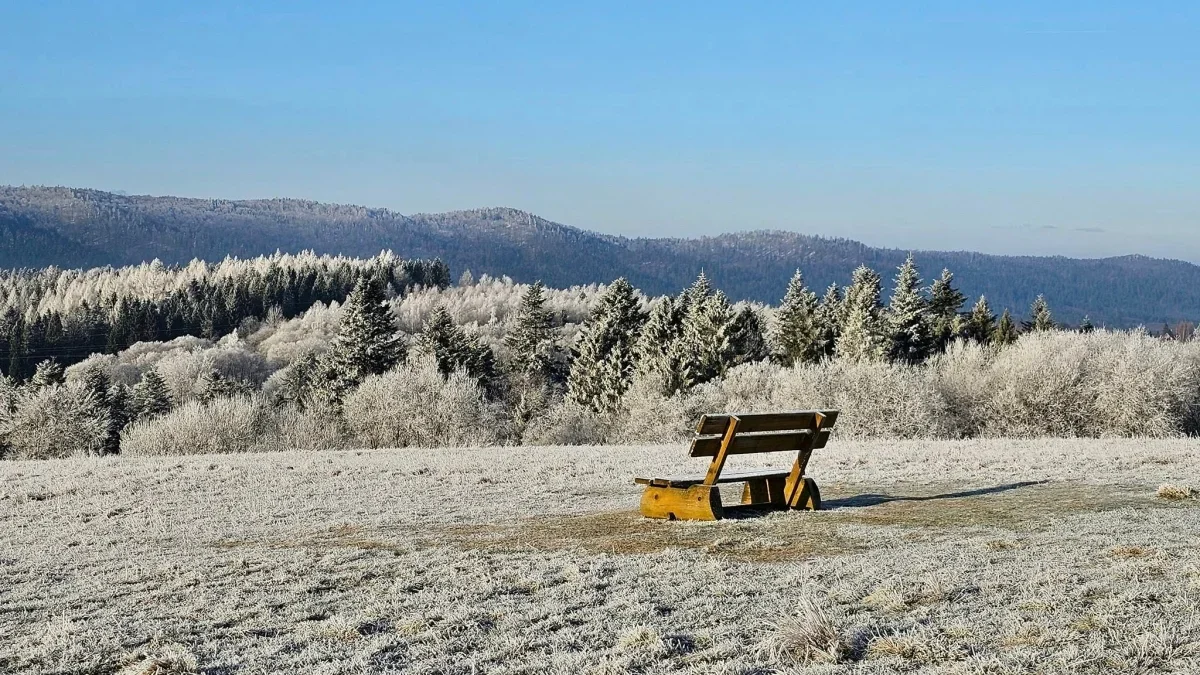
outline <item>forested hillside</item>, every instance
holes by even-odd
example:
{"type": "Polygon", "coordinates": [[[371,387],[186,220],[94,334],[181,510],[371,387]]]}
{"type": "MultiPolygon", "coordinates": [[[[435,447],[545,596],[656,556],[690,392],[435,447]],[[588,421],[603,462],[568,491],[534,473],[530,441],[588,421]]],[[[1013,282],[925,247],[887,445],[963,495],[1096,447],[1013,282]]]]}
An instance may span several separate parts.
{"type": "MultiPolygon", "coordinates": [[[[85,189],[0,187],[0,267],[86,267],[134,264],[157,258],[168,264],[302,250],[361,257],[389,250],[407,258],[442,258],[455,276],[468,269],[475,274],[507,275],[521,282],[540,280],[556,288],[607,281],[622,276],[650,295],[674,293],[703,271],[732,298],[774,302],[798,266],[814,288],[845,281],[859,264],[886,272],[902,264],[907,252],[869,247],[858,242],[782,232],[759,231],[693,239],[622,238],[598,234],[554,223],[514,209],[488,209],[407,216],[387,210],[286,199],[239,201],[127,196],[85,189]]],[[[970,252],[917,252],[925,270],[954,269],[963,291],[971,298],[986,294],[992,306],[1021,315],[1039,293],[1047,295],[1061,320],[1076,324],[1088,315],[1095,324],[1126,327],[1142,324],[1153,327],[1200,318],[1200,267],[1189,263],[1134,256],[1093,260],[992,256],[970,252]]]]}

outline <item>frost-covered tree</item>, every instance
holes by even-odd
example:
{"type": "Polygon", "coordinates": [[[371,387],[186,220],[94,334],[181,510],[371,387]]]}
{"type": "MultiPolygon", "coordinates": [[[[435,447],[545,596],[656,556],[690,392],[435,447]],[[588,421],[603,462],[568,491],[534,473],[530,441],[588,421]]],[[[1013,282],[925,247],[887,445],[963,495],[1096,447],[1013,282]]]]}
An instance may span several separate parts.
{"type": "Polygon", "coordinates": [[[403,358],[403,345],[398,334],[381,285],[378,281],[363,277],[357,284],[345,302],[338,335],[333,340],[326,355],[330,369],[334,371],[345,386],[357,384],[369,375],[386,372],[403,358]]]}
{"type": "Polygon", "coordinates": [[[921,280],[914,258],[910,255],[898,271],[887,314],[887,321],[890,340],[888,355],[890,360],[911,364],[920,363],[928,357],[933,347],[933,341],[928,313],[928,303],[921,291],[921,280]]]}
{"type": "MultiPolygon", "coordinates": [[[[1091,317],[1085,315],[1079,326],[1079,332],[1087,334],[1095,331],[1095,327],[1090,318],[1091,317]]],[[[1180,341],[1187,341],[1187,337],[1182,337],[1180,341]]]]}
{"type": "Polygon", "coordinates": [[[967,324],[964,333],[965,337],[984,344],[991,342],[997,326],[995,317],[985,296],[981,296],[974,306],[967,320],[967,324]]]}
{"type": "Polygon", "coordinates": [[[623,278],[619,278],[606,289],[584,327],[578,341],[568,383],[568,399],[598,412],[614,411],[631,382],[634,370],[634,346],[639,336],[643,319],[635,289],[623,278]]]}
{"type": "Polygon", "coordinates": [[[865,266],[861,266],[854,271],[851,285],[845,296],[842,323],[836,349],[838,357],[854,362],[866,362],[883,360],[888,344],[880,304],[881,280],[878,274],[865,266]]]}
{"type": "Polygon", "coordinates": [[[1014,344],[1019,338],[1019,332],[1010,311],[1006,308],[991,335],[991,342],[996,345],[1003,346],[1014,344]]]}
{"type": "Polygon", "coordinates": [[[1037,331],[1045,331],[1054,330],[1057,326],[1054,320],[1050,309],[1048,303],[1043,295],[1039,295],[1032,304],[1030,312],[1031,319],[1025,323],[1026,330],[1037,331]]]}
{"type": "Polygon", "coordinates": [[[30,381],[30,386],[37,388],[65,383],[65,372],[62,366],[54,360],[46,360],[37,364],[35,372],[30,381]]]}
{"type": "Polygon", "coordinates": [[[102,454],[104,449],[108,426],[107,415],[88,389],[80,381],[65,384],[53,383],[38,387],[26,387],[20,394],[12,411],[0,416],[0,444],[9,447],[5,455],[14,459],[43,459],[102,454]]]}
{"type": "Polygon", "coordinates": [[[929,294],[929,314],[932,325],[932,335],[937,349],[944,349],[947,344],[956,337],[965,325],[961,320],[960,313],[967,297],[954,287],[954,275],[947,269],[943,269],[940,277],[931,284],[929,294]]]}
{"type": "Polygon", "coordinates": [[[777,360],[785,365],[791,365],[802,362],[816,362],[822,355],[823,323],[818,299],[815,293],[805,287],[801,271],[798,269],[791,278],[780,306],[776,313],[776,320],[771,335],[772,350],[777,360]]]}
{"type": "Polygon", "coordinates": [[[522,298],[516,317],[515,326],[505,337],[505,344],[509,351],[513,372],[549,381],[561,377],[563,360],[555,334],[552,314],[545,306],[546,300],[543,284],[539,281],[528,288],[522,298]]]}
{"type": "Polygon", "coordinates": [[[138,420],[153,418],[169,412],[173,406],[173,401],[165,381],[155,368],[151,367],[143,373],[140,380],[132,391],[133,405],[138,420]]]}
{"type": "Polygon", "coordinates": [[[439,306],[428,319],[414,346],[414,350],[427,357],[432,357],[444,377],[460,370],[478,380],[486,387],[494,386],[496,381],[495,357],[490,348],[479,340],[477,336],[466,333],[462,328],[456,325],[446,308],[439,306]]]}
{"type": "Polygon", "coordinates": [[[225,376],[215,368],[204,372],[200,377],[197,398],[203,403],[208,403],[218,398],[241,395],[247,395],[251,393],[250,387],[239,381],[225,376]]]}
{"type": "Polygon", "coordinates": [[[684,318],[680,303],[668,295],[652,307],[635,345],[635,365],[637,373],[661,385],[661,395],[671,395],[684,387],[684,366],[685,356],[682,345],[683,323],[684,318]]]}
{"type": "Polygon", "coordinates": [[[724,358],[723,371],[743,364],[765,360],[771,355],[763,320],[757,309],[749,305],[743,305],[734,315],[728,327],[727,352],[724,358]]]}
{"type": "Polygon", "coordinates": [[[120,437],[123,430],[136,416],[132,394],[128,386],[123,383],[119,383],[109,387],[106,400],[109,416],[109,421],[106,434],[105,447],[106,454],[116,454],[120,452],[120,437]]]}
{"type": "MultiPolygon", "coordinates": [[[[684,327],[681,339],[684,356],[683,369],[685,385],[691,387],[711,380],[721,375],[729,365],[733,348],[731,336],[735,314],[726,296],[720,291],[707,296],[696,293],[690,298],[684,318],[684,327]]],[[[688,292],[694,292],[698,285],[694,284],[688,292]]]]}
{"type": "Polygon", "coordinates": [[[841,288],[835,283],[827,288],[817,311],[819,338],[818,342],[821,358],[832,358],[836,352],[836,346],[843,320],[844,301],[841,288]]]}

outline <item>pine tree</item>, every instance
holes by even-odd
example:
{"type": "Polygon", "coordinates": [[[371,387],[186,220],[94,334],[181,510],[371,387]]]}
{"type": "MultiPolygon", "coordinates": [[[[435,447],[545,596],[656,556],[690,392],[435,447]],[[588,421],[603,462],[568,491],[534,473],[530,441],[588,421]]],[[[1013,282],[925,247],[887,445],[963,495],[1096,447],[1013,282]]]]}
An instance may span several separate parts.
{"type": "Polygon", "coordinates": [[[1009,310],[1005,309],[995,329],[991,335],[991,342],[996,345],[1001,346],[1006,346],[1014,343],[1019,339],[1019,334],[1015,323],[1009,310]]]}
{"type": "Polygon", "coordinates": [[[244,383],[228,378],[215,369],[210,369],[201,376],[199,386],[198,399],[203,403],[208,403],[216,399],[221,398],[249,394],[250,390],[244,383]]]}
{"type": "Polygon", "coordinates": [[[817,310],[818,344],[820,358],[832,358],[836,352],[836,346],[843,320],[844,301],[840,287],[835,283],[828,287],[817,310]]]}
{"type": "Polygon", "coordinates": [[[960,319],[960,313],[967,297],[953,286],[954,276],[948,269],[943,269],[941,276],[930,286],[929,313],[932,324],[932,336],[936,349],[943,350],[950,341],[957,337],[963,324],[960,319]]]}
{"type": "Polygon", "coordinates": [[[1053,319],[1051,311],[1044,296],[1039,295],[1035,300],[1031,307],[1031,320],[1025,324],[1027,330],[1038,331],[1047,331],[1056,329],[1056,324],[1053,319]]]}
{"type": "Polygon", "coordinates": [[[965,334],[969,338],[984,344],[991,342],[996,329],[996,317],[992,312],[985,296],[981,296],[974,306],[968,319],[965,334]]]}
{"type": "Polygon", "coordinates": [[[558,366],[561,362],[559,349],[555,339],[552,315],[545,307],[545,297],[541,281],[529,287],[523,296],[516,317],[516,326],[505,338],[505,343],[511,354],[512,367],[514,371],[545,380],[555,380],[561,371],[558,366]]]}
{"type": "Polygon", "coordinates": [[[120,435],[123,430],[136,416],[133,399],[129,389],[123,382],[109,388],[107,399],[106,398],[109,414],[109,421],[105,444],[105,454],[116,454],[120,452],[120,435]]]}
{"type": "Polygon", "coordinates": [[[797,269],[788,285],[777,313],[775,327],[771,334],[771,339],[775,356],[778,361],[789,366],[796,363],[817,361],[822,356],[822,318],[818,315],[820,310],[816,294],[804,287],[802,272],[797,269]]]}
{"type": "Polygon", "coordinates": [[[921,293],[921,280],[914,259],[911,254],[898,270],[887,316],[890,339],[888,354],[890,360],[913,364],[923,362],[932,350],[933,342],[928,314],[928,303],[921,293]]]}
{"type": "Polygon", "coordinates": [[[282,376],[282,381],[273,395],[273,402],[277,405],[289,405],[300,411],[305,411],[314,396],[314,388],[319,383],[320,361],[316,354],[312,352],[307,352],[286,368],[282,376]]]}
{"type": "Polygon", "coordinates": [[[448,376],[454,372],[460,370],[477,379],[488,389],[496,385],[495,359],[490,347],[481,343],[477,336],[467,334],[461,327],[455,324],[448,311],[442,306],[438,306],[427,319],[414,347],[419,353],[432,356],[437,362],[439,370],[444,376],[448,376]]]}
{"type": "Polygon", "coordinates": [[[1086,334],[1091,333],[1095,331],[1095,327],[1089,317],[1085,315],[1079,327],[1079,332],[1086,334]]]}
{"type": "Polygon", "coordinates": [[[885,355],[887,344],[880,306],[881,280],[878,274],[863,265],[854,271],[851,285],[844,301],[843,319],[836,349],[838,357],[857,362],[881,360],[885,355]]]}
{"type": "Polygon", "coordinates": [[[46,360],[38,363],[34,374],[30,381],[30,387],[39,388],[55,385],[62,385],[65,381],[65,373],[63,367],[54,360],[46,360]]]}
{"type": "Polygon", "coordinates": [[[614,411],[631,382],[634,369],[633,349],[641,329],[642,317],[634,288],[623,278],[619,278],[606,289],[585,325],[578,341],[568,383],[568,399],[599,412],[614,411]]]}
{"type": "Polygon", "coordinates": [[[708,296],[693,295],[684,318],[684,326],[682,338],[682,348],[684,356],[683,369],[685,387],[692,387],[711,380],[722,375],[728,366],[731,349],[730,334],[734,317],[732,307],[723,293],[718,292],[708,296]]]}
{"type": "Polygon", "coordinates": [[[724,358],[726,368],[731,368],[742,364],[757,362],[769,358],[770,350],[762,318],[758,312],[751,305],[744,305],[734,313],[728,329],[728,351],[724,358]]]}
{"type": "Polygon", "coordinates": [[[651,309],[634,348],[636,370],[639,374],[655,377],[662,387],[660,393],[666,397],[684,388],[684,356],[682,347],[683,317],[679,302],[667,295],[651,309]]]}
{"type": "Polygon", "coordinates": [[[132,393],[133,407],[139,420],[152,418],[169,412],[173,406],[172,398],[163,379],[153,366],[143,373],[140,380],[134,388],[132,393]]]}
{"type": "Polygon", "coordinates": [[[382,285],[363,276],[357,283],[343,306],[343,314],[338,334],[331,342],[327,356],[329,368],[336,376],[343,390],[359,383],[369,375],[383,373],[393,367],[403,356],[403,348],[384,295],[382,285]]]}

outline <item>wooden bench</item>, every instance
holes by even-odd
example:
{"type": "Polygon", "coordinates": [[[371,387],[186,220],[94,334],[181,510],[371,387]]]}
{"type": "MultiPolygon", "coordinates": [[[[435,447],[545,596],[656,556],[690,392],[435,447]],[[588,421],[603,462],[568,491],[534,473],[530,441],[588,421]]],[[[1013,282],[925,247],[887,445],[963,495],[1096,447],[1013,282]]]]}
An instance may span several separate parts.
{"type": "Polygon", "coordinates": [[[820,509],[820,495],[815,480],[803,474],[813,450],[825,447],[839,410],[822,410],[756,414],[703,415],[688,454],[692,457],[713,457],[705,475],[655,478],[636,478],[634,482],[646,486],[640,507],[643,516],[651,518],[693,520],[718,520],[724,516],[718,484],[745,482],[741,506],[757,508],[798,509],[820,509]],[[796,450],[797,456],[790,470],[723,473],[726,460],[731,455],[764,453],[796,450]]]}

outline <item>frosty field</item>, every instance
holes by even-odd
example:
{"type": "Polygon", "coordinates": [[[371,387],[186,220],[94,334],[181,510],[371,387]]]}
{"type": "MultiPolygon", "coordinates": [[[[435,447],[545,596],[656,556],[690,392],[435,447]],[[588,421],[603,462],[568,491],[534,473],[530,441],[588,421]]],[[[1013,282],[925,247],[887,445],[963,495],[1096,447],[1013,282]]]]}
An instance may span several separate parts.
{"type": "MultiPolygon", "coordinates": [[[[634,474],[677,473],[688,464],[682,445],[641,447],[514,447],[471,450],[392,450],[0,462],[0,673],[197,673],[647,673],[894,672],[983,673],[1198,672],[1200,666],[1200,499],[1159,497],[1160,484],[1200,487],[1200,443],[1193,441],[1068,440],[856,443],[836,440],[809,465],[828,505],[821,513],[782,513],[702,524],[639,519],[634,474]]],[[[731,465],[787,464],[787,457],[767,457],[731,465]]]]}

